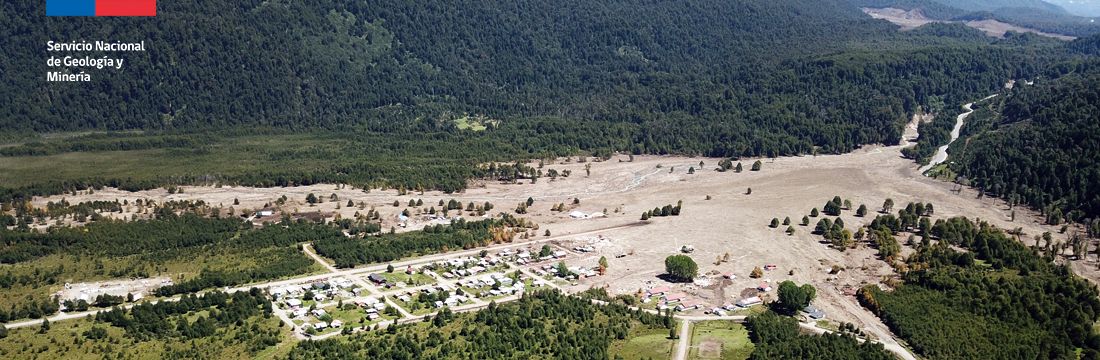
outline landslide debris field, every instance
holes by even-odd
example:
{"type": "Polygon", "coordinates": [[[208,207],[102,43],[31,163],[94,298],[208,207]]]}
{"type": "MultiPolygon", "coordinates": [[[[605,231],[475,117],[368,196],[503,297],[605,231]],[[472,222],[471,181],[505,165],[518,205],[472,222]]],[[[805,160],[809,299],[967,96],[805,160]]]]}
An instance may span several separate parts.
{"type": "MultiPolygon", "coordinates": [[[[933,203],[935,207],[934,219],[962,216],[979,218],[1004,229],[1022,228],[1022,240],[1047,232],[1064,241],[1057,228],[1042,224],[1037,214],[1017,206],[1015,222],[1007,205],[999,199],[977,197],[977,191],[919,175],[916,164],[900,155],[901,146],[870,146],[845,155],[813,156],[761,159],[761,171],[750,171],[755,158],[741,160],[745,171],[716,171],[720,159],[677,157],[616,155],[604,161],[561,159],[543,164],[543,171],[571,172],[570,176],[512,183],[478,182],[462,193],[449,194],[436,192],[398,194],[396,190],[366,190],[331,184],[283,188],[207,187],[182,187],[183,191],[172,194],[163,189],[135,192],[107,189],[34,199],[35,207],[64,199],[69,202],[151,199],[159,203],[174,200],[201,200],[212,206],[232,207],[236,216],[253,214],[267,206],[273,213],[253,221],[278,220],[283,215],[348,218],[368,207],[380,212],[383,229],[407,232],[441,220],[428,218],[426,210],[442,202],[493,203],[492,213],[513,212],[520,203],[534,200],[524,216],[540,225],[533,238],[545,237],[545,231],[564,239],[557,244],[575,253],[568,261],[570,266],[594,266],[602,255],[609,260],[608,274],[567,285],[572,292],[603,286],[613,293],[632,293],[666,285],[702,303],[699,311],[735,302],[763,283],[775,284],[788,279],[818,287],[818,305],[832,320],[856,323],[877,338],[888,338],[890,332],[877,318],[859,306],[851,291],[867,284],[880,284],[896,274],[866,242],[844,252],[829,247],[820,235],[810,234],[819,218],[811,218],[810,226],[800,226],[801,219],[836,196],[850,200],[853,208],[840,214],[849,230],[869,224],[888,197],[900,208],[911,202],[933,203]],[[661,279],[664,257],[678,253],[688,245],[703,277],[694,284],[670,284],[661,279]],[[682,201],[681,215],[640,220],[642,212],[682,201]],[[785,234],[787,226],[769,227],[770,219],[790,217],[794,235],[785,234]],[[748,277],[752,269],[775,264],[759,280],[748,277]],[[855,217],[855,208],[863,203],[872,211],[865,217],[855,217]],[[312,193],[324,202],[312,205],[304,201],[312,193]],[[404,221],[398,216],[406,209],[411,215],[404,221]],[[570,250],[590,246],[590,253],[570,250]],[[422,206],[408,206],[410,201],[422,201],[422,206]],[[274,205],[283,195],[287,200],[281,205],[274,205]],[[551,210],[562,203],[565,211],[551,210]],[[329,201],[333,193],[339,200],[329,201]]],[[[1079,274],[1096,282],[1099,277],[1094,256],[1073,264],[1079,274]]],[[[128,219],[135,215],[125,211],[108,215],[128,219]]],[[[915,136],[911,123],[906,139],[915,136]]],[[[763,295],[774,299],[774,290],[763,295]]]]}

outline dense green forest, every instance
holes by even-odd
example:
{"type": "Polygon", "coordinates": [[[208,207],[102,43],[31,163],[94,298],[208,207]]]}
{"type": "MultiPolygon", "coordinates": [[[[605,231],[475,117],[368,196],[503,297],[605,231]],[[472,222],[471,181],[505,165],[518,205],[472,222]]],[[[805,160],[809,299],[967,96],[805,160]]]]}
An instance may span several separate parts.
{"type": "Polygon", "coordinates": [[[750,358],[755,360],[776,359],[845,359],[884,360],[896,358],[884,349],[882,345],[870,342],[859,343],[852,334],[808,335],[801,335],[797,320],[768,311],[748,318],[746,326],[750,331],[750,338],[756,345],[750,358]]]}
{"type": "Polygon", "coordinates": [[[459,190],[466,179],[479,176],[475,163],[578,153],[670,153],[731,157],[845,152],[867,143],[897,144],[905,119],[934,99],[953,105],[997,89],[1007,79],[1036,75],[1050,62],[1070,55],[1054,40],[1025,36],[999,40],[949,28],[900,33],[890,24],[872,20],[846,1],[778,2],[696,0],[655,4],[638,0],[495,3],[464,1],[442,4],[392,0],[295,2],[254,0],[234,3],[183,1],[161,4],[157,20],[45,18],[40,3],[8,2],[0,5],[0,25],[22,34],[1,49],[0,64],[13,70],[10,84],[0,87],[0,126],[8,139],[24,139],[0,152],[0,201],[97,185],[139,189],[169,184],[223,182],[265,186],[331,181],[361,185],[459,190]],[[40,62],[45,41],[102,38],[148,42],[148,52],[131,54],[123,71],[97,71],[87,86],[42,83],[40,68],[14,65],[40,62]],[[86,130],[138,130],[142,132],[45,139],[29,133],[86,130]],[[468,116],[492,119],[483,131],[459,130],[468,116]]]}
{"type": "Polygon", "coordinates": [[[1075,359],[1079,352],[1085,359],[1100,356],[1100,338],[1092,326],[1100,317],[1100,300],[1095,286],[1076,276],[1064,265],[1054,265],[1050,246],[1030,248],[986,223],[976,223],[964,217],[936,221],[906,262],[909,269],[904,275],[905,282],[892,291],[884,291],[875,286],[865,287],[857,294],[861,303],[876,314],[920,355],[930,358],[1024,358],[1075,359]]]}
{"type": "Polygon", "coordinates": [[[614,342],[620,342],[637,333],[656,330],[663,334],[674,325],[672,318],[630,309],[622,305],[595,305],[588,300],[562,294],[554,290],[542,290],[525,293],[520,300],[503,304],[493,304],[479,312],[455,314],[445,310],[423,323],[390,327],[383,331],[375,331],[336,339],[299,342],[287,359],[351,359],[368,358],[401,359],[440,359],[537,358],[606,360],[613,357],[609,349],[614,342]]]}
{"type": "Polygon", "coordinates": [[[1070,221],[1088,222],[1100,216],[1100,163],[1100,120],[1100,64],[1093,62],[1060,65],[1030,86],[1021,84],[1001,97],[985,105],[964,130],[966,137],[965,145],[951,149],[952,171],[967,178],[970,184],[988,194],[1002,197],[1013,203],[1026,204],[1042,210],[1052,224],[1070,221]]]}
{"type": "Polygon", "coordinates": [[[317,239],[313,244],[319,254],[334,260],[335,266],[343,268],[364,264],[385,262],[420,255],[479,247],[501,242],[511,242],[515,235],[507,228],[517,225],[516,219],[507,216],[500,220],[492,219],[476,221],[457,220],[447,225],[428,225],[422,231],[382,234],[378,236],[370,236],[362,239],[342,237],[329,237],[317,239]]]}

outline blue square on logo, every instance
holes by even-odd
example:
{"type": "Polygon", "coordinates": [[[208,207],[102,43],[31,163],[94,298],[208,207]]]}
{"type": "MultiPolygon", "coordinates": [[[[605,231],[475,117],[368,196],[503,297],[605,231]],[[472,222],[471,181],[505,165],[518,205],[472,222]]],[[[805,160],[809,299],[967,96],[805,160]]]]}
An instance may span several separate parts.
{"type": "Polygon", "coordinates": [[[95,0],[46,0],[46,10],[47,16],[95,16],[95,0]]]}

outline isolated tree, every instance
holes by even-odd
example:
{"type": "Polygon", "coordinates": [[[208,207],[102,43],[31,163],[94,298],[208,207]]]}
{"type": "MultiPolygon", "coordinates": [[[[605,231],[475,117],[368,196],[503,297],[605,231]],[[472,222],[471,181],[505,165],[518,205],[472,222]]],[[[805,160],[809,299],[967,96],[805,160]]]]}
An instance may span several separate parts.
{"type": "Polygon", "coordinates": [[[743,167],[741,163],[739,161],[735,167],[735,172],[739,173],[743,171],[743,167]]]}
{"type": "Polygon", "coordinates": [[[781,282],[778,288],[778,296],[777,309],[788,314],[793,314],[799,310],[804,308],[809,305],[816,296],[816,289],[810,284],[799,286],[790,280],[781,282]]]}
{"type": "Polygon", "coordinates": [[[762,162],[759,160],[758,160],[754,162],[752,166],[751,171],[760,171],[762,167],[762,162]]]}
{"type": "Polygon", "coordinates": [[[393,204],[392,202],[393,207],[398,207],[400,206],[400,202],[398,200],[394,200],[393,204]]]}
{"type": "Polygon", "coordinates": [[[757,266],[751,271],[750,276],[752,278],[761,278],[763,275],[763,270],[759,267],[757,266]]]}
{"type": "Polygon", "coordinates": [[[808,216],[804,216],[802,219],[801,224],[801,226],[808,226],[810,222],[810,220],[808,216]]]}
{"type": "Polygon", "coordinates": [[[796,231],[794,227],[792,226],[788,226],[788,229],[787,227],[786,232],[789,236],[794,234],[796,231]]]}
{"type": "Polygon", "coordinates": [[[843,202],[843,209],[848,210],[850,210],[852,207],[852,203],[849,199],[845,199],[843,202]]]}
{"type": "Polygon", "coordinates": [[[48,319],[43,319],[39,332],[40,334],[44,334],[50,330],[50,323],[48,319]]]}
{"type": "Polygon", "coordinates": [[[784,225],[790,225],[791,223],[791,219],[789,217],[785,217],[785,218],[782,223],[784,225]]]}
{"type": "Polygon", "coordinates": [[[747,189],[745,194],[747,195],[751,195],[752,193],[752,188],[750,187],[748,188],[747,189]]]}
{"type": "Polygon", "coordinates": [[[318,199],[316,195],[312,193],[309,193],[306,198],[306,202],[310,204],[316,204],[318,201],[318,199]]]}
{"type": "Polygon", "coordinates": [[[930,216],[934,214],[934,208],[932,204],[930,203],[929,203],[925,205],[925,211],[923,215],[926,216],[930,216]]]}
{"type": "Polygon", "coordinates": [[[608,261],[605,256],[601,256],[598,262],[599,266],[599,271],[600,275],[604,275],[605,274],[608,267],[608,261]]]}
{"type": "Polygon", "coordinates": [[[532,205],[534,201],[534,199],[530,197],[526,200],[526,203],[525,203],[528,207],[532,205]]]}
{"type": "Polygon", "coordinates": [[[394,268],[392,264],[388,264],[386,268],[386,272],[389,273],[393,273],[395,269],[394,268]]]}
{"type": "Polygon", "coordinates": [[[695,172],[695,168],[693,167],[689,167],[688,174],[694,174],[695,172]]]}
{"type": "Polygon", "coordinates": [[[780,222],[777,218],[773,218],[770,223],[769,227],[773,228],[777,228],[779,226],[780,222]]]}
{"type": "Polygon", "coordinates": [[[697,276],[698,266],[692,258],[686,255],[673,255],[665,258],[665,263],[666,273],[670,275],[673,278],[682,281],[690,282],[697,276]]]}
{"type": "Polygon", "coordinates": [[[644,221],[649,220],[649,212],[647,211],[648,212],[643,212],[640,219],[644,221]]]}
{"type": "Polygon", "coordinates": [[[832,216],[839,216],[841,211],[840,204],[839,204],[831,200],[825,204],[823,208],[824,214],[832,216]]]}
{"type": "Polygon", "coordinates": [[[559,262],[556,266],[557,274],[563,277],[573,276],[575,275],[568,267],[564,262],[559,262]]]}
{"type": "Polygon", "coordinates": [[[888,198],[884,201],[882,208],[882,212],[884,213],[888,213],[892,211],[894,205],[894,201],[892,199],[888,198]]]}
{"type": "Polygon", "coordinates": [[[813,217],[818,217],[820,214],[817,208],[813,208],[810,213],[810,216],[813,217]]]}
{"type": "Polygon", "coordinates": [[[552,250],[550,246],[548,245],[542,245],[544,246],[540,249],[539,256],[540,258],[544,257],[549,256],[552,254],[552,250]]]}
{"type": "Polygon", "coordinates": [[[234,199],[233,205],[240,205],[239,199],[235,198],[234,199]]]}
{"type": "Polygon", "coordinates": [[[549,229],[547,229],[546,231],[545,229],[544,236],[548,237],[551,236],[551,233],[549,229]]]}
{"type": "Polygon", "coordinates": [[[867,207],[863,204],[862,204],[857,208],[856,212],[856,216],[858,217],[862,217],[866,216],[867,212],[867,207]]]}

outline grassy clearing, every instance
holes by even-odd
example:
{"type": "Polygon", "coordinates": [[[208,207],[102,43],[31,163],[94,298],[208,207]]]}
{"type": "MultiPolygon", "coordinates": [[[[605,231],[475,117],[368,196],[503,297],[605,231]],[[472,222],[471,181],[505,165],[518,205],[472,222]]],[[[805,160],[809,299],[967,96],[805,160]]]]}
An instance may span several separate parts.
{"type": "Polygon", "coordinates": [[[638,359],[666,359],[670,357],[676,342],[668,338],[668,329],[645,329],[634,331],[628,336],[626,340],[614,341],[610,347],[609,352],[613,356],[618,355],[627,360],[638,359]]]}
{"type": "Polygon", "coordinates": [[[168,338],[140,341],[126,335],[125,330],[86,319],[75,320],[53,323],[48,331],[40,334],[39,327],[10,329],[8,337],[0,339],[0,359],[96,359],[111,358],[134,359],[195,358],[236,359],[271,358],[279,354],[284,354],[291,349],[292,340],[286,327],[280,328],[278,318],[265,318],[257,316],[244,321],[242,325],[219,329],[215,335],[196,339],[168,338]],[[277,332],[283,335],[283,342],[273,346],[265,346],[245,334],[255,334],[260,332],[277,332]],[[94,327],[105,330],[107,335],[100,339],[87,338],[84,333],[94,327]]]}
{"type": "Polygon", "coordinates": [[[461,130],[482,131],[486,130],[488,126],[496,126],[499,121],[489,119],[483,116],[475,116],[471,118],[470,116],[466,116],[454,120],[456,127],[461,130]]]}
{"type": "MultiPolygon", "coordinates": [[[[18,279],[11,287],[0,288],[0,304],[19,304],[30,299],[44,299],[52,296],[66,284],[121,279],[158,277],[165,276],[178,283],[197,277],[203,269],[234,270],[244,271],[262,266],[268,252],[275,249],[270,248],[248,253],[229,251],[217,246],[172,250],[131,256],[100,258],[88,255],[54,254],[23,263],[0,265],[0,274],[18,279]]],[[[313,264],[306,272],[295,276],[321,273],[325,271],[320,265],[313,264]]]]}
{"type": "Polygon", "coordinates": [[[729,321],[706,321],[693,324],[692,329],[691,348],[689,354],[689,359],[708,359],[739,360],[748,359],[752,352],[754,347],[749,338],[748,331],[740,324],[729,321]]]}
{"type": "Polygon", "coordinates": [[[0,183],[11,187],[26,186],[53,180],[75,180],[108,174],[114,178],[151,179],[185,176],[189,174],[226,174],[230,175],[269,172],[277,168],[321,169],[322,165],[304,158],[279,157],[268,155],[275,151],[287,153],[330,150],[335,151],[335,145],[326,143],[324,137],[313,135],[280,135],[265,137],[239,137],[209,144],[202,148],[192,149],[169,148],[123,151],[72,152],[43,156],[0,157],[0,183]]]}

